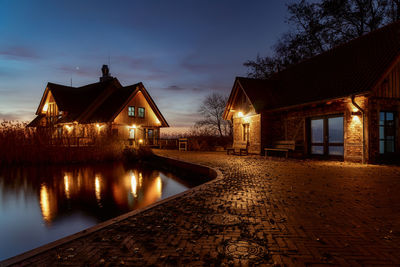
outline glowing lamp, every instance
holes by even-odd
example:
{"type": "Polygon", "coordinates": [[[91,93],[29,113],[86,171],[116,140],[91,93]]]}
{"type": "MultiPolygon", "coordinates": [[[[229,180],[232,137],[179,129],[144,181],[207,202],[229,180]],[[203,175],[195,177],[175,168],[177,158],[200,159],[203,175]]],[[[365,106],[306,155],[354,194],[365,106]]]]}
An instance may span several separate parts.
{"type": "Polygon", "coordinates": [[[140,139],[139,142],[141,145],[143,143],[143,139],[140,139]]]}
{"type": "Polygon", "coordinates": [[[70,132],[73,128],[73,126],[67,125],[65,125],[65,128],[70,132]]]}
{"type": "Polygon", "coordinates": [[[240,118],[244,117],[243,113],[242,112],[238,112],[238,117],[240,118]]]}

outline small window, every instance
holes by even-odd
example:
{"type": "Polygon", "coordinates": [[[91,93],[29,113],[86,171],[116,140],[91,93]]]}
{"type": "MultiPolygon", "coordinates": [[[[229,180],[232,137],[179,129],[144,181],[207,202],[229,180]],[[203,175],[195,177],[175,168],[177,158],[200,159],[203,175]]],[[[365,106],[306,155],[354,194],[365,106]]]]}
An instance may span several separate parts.
{"type": "Polygon", "coordinates": [[[153,138],[154,134],[153,129],[148,129],[148,138],[151,139],[153,138]]]}
{"type": "Polygon", "coordinates": [[[139,107],[138,110],[138,117],[143,118],[145,117],[145,108],[141,107],[139,107]]]}
{"type": "Polygon", "coordinates": [[[133,117],[135,116],[135,107],[133,106],[129,106],[128,109],[128,116],[133,117]]]}
{"type": "Polygon", "coordinates": [[[394,112],[390,112],[382,111],[384,112],[380,112],[379,129],[379,150],[380,154],[390,153],[395,152],[395,140],[396,132],[395,127],[394,112]]]}
{"type": "Polygon", "coordinates": [[[249,139],[249,133],[250,129],[249,124],[243,124],[243,141],[247,141],[248,143],[249,139]]]}

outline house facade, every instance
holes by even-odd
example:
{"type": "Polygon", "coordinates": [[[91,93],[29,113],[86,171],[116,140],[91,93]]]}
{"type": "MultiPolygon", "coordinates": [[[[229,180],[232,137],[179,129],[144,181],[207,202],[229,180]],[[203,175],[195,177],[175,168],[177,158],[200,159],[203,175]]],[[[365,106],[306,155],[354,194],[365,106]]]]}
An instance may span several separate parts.
{"type": "Polygon", "coordinates": [[[121,85],[118,79],[110,76],[108,66],[103,65],[101,78],[99,82],[79,87],[66,86],[52,83],[47,84],[36,113],[37,117],[27,126],[45,129],[52,129],[54,138],[63,138],[77,145],[88,145],[98,136],[110,135],[122,141],[131,146],[147,145],[152,146],[158,145],[161,127],[170,127],[142,83],[126,86],[121,85]]]}
{"type": "Polygon", "coordinates": [[[331,50],[274,74],[270,79],[265,80],[236,77],[224,114],[224,119],[232,120],[234,129],[234,142],[248,141],[250,153],[264,154],[264,148],[273,147],[277,141],[290,140],[296,142],[295,156],[334,158],[346,161],[372,163],[394,159],[399,156],[400,146],[399,116],[400,112],[400,23],[397,22],[363,36],[331,50]]]}

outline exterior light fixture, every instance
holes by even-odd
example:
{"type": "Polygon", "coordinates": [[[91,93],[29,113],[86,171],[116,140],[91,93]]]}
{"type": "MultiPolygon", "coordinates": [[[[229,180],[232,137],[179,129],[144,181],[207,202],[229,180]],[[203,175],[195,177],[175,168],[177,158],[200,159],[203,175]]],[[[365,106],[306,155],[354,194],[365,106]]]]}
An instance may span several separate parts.
{"type": "Polygon", "coordinates": [[[69,126],[71,125],[65,125],[65,127],[68,131],[69,132],[73,129],[73,125],[69,126]]]}
{"type": "Polygon", "coordinates": [[[140,139],[139,142],[141,145],[143,143],[143,139],[140,139]]]}
{"type": "Polygon", "coordinates": [[[238,112],[238,117],[240,118],[244,117],[243,113],[242,112],[238,112]]]}

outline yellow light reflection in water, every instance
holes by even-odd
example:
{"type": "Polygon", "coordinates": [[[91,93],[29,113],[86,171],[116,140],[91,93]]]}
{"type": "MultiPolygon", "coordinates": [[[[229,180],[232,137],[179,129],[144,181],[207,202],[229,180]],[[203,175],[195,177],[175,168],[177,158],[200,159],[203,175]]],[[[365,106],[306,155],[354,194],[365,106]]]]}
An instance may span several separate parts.
{"type": "Polygon", "coordinates": [[[69,179],[68,175],[65,175],[64,178],[64,183],[65,193],[68,200],[70,197],[69,183],[69,179]]]}
{"type": "Polygon", "coordinates": [[[137,181],[135,176],[132,172],[131,177],[131,189],[132,193],[134,196],[135,198],[137,195],[137,181]]]}
{"type": "Polygon", "coordinates": [[[50,222],[51,220],[50,214],[51,216],[50,208],[49,195],[48,190],[45,184],[42,184],[40,191],[40,202],[42,213],[43,218],[46,222],[50,222]]]}
{"type": "Polygon", "coordinates": [[[160,198],[162,194],[162,181],[160,176],[159,175],[156,179],[156,189],[157,197],[160,198]]]}
{"type": "Polygon", "coordinates": [[[143,179],[142,173],[139,173],[139,188],[141,188],[142,187],[143,179]]]}
{"type": "Polygon", "coordinates": [[[97,175],[95,178],[95,193],[97,201],[100,201],[101,199],[101,190],[100,179],[97,175]]]}

